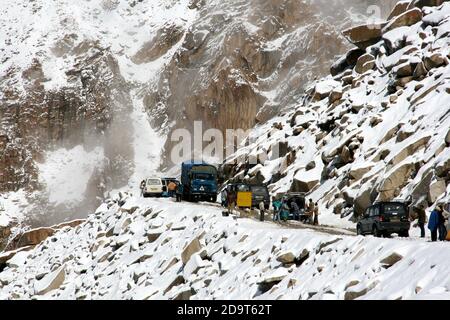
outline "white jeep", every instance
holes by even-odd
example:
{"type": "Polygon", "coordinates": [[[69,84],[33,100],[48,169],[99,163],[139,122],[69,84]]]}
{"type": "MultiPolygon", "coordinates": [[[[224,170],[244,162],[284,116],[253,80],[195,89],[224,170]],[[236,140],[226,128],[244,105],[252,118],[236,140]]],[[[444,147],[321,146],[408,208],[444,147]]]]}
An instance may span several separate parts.
{"type": "Polygon", "coordinates": [[[150,178],[146,180],[146,183],[143,192],[143,196],[146,197],[151,197],[155,196],[157,197],[161,197],[163,193],[163,184],[161,179],[159,178],[150,178]]]}

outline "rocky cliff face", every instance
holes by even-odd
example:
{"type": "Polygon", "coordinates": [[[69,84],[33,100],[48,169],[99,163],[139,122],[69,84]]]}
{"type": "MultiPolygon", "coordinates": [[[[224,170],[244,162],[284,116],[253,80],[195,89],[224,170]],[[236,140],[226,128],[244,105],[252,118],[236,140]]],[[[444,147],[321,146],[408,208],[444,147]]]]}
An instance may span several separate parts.
{"type": "Polygon", "coordinates": [[[412,201],[413,205],[424,204],[431,208],[435,203],[450,200],[450,144],[449,33],[450,3],[439,1],[408,1],[397,4],[386,22],[369,26],[364,25],[349,29],[344,32],[347,38],[359,47],[350,51],[332,66],[331,75],[313,84],[299,100],[299,106],[288,110],[280,116],[256,128],[246,143],[222,168],[226,176],[261,183],[268,183],[273,192],[295,191],[308,193],[313,200],[320,200],[323,210],[335,212],[344,216],[354,211],[358,216],[372,201],[398,198],[412,201]],[[248,160],[259,157],[256,165],[248,160]]]}
{"type": "MultiPolygon", "coordinates": [[[[151,61],[167,52],[167,44],[178,40],[181,44],[163,71],[158,81],[146,89],[144,102],[150,113],[154,127],[164,126],[168,129],[187,128],[192,130],[193,121],[202,120],[204,129],[217,128],[223,131],[227,129],[247,129],[274,116],[279,110],[296,104],[305,84],[327,73],[334,58],[348,49],[348,44],[340,32],[353,22],[358,12],[366,13],[368,1],[308,1],[272,0],[268,1],[209,2],[196,0],[190,4],[197,12],[197,18],[182,36],[181,27],[172,24],[159,31],[160,37],[144,45],[137,55],[136,60],[143,62],[151,61]]],[[[169,140],[165,148],[170,151],[171,145],[169,140]]]]}

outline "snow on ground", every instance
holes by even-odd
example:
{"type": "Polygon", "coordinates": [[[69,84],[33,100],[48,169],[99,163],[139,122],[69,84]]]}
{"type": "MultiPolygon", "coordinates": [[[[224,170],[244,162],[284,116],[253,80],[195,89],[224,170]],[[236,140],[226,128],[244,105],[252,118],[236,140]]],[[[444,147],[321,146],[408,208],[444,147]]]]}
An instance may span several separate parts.
{"type": "Polygon", "coordinates": [[[171,299],[175,298],[210,299],[450,299],[450,280],[448,276],[450,265],[450,253],[447,249],[449,244],[355,236],[334,236],[309,230],[280,229],[269,222],[263,223],[252,220],[221,216],[221,208],[191,203],[176,203],[169,199],[126,198],[122,207],[111,201],[104,204],[81,225],[73,229],[64,228],[31,251],[22,253],[8,262],[5,270],[0,273],[0,299],[171,299]]]}
{"type": "Polygon", "coordinates": [[[45,158],[45,162],[38,165],[39,171],[39,179],[44,184],[49,195],[49,201],[55,205],[62,204],[70,205],[72,203],[76,203],[83,200],[83,195],[85,191],[92,174],[97,166],[101,164],[104,158],[103,149],[98,147],[90,151],[86,151],[83,146],[79,145],[69,150],[64,148],[61,148],[54,151],[47,152],[45,158]]]}

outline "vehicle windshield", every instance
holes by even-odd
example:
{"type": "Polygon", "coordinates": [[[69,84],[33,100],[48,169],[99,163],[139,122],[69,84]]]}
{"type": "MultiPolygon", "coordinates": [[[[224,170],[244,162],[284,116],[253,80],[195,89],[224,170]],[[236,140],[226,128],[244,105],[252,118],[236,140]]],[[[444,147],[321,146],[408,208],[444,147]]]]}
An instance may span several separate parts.
{"type": "Polygon", "coordinates": [[[262,194],[266,195],[268,192],[266,188],[264,187],[256,186],[258,187],[252,187],[252,192],[256,193],[257,194],[262,194]]]}
{"type": "Polygon", "coordinates": [[[147,182],[148,185],[161,185],[161,181],[158,179],[148,179],[147,182]]]}
{"type": "Polygon", "coordinates": [[[249,191],[249,187],[246,185],[237,185],[236,188],[237,191],[242,192],[247,192],[249,191]]]}
{"type": "Polygon", "coordinates": [[[214,176],[212,174],[204,173],[195,173],[194,175],[194,179],[205,180],[214,180],[214,176]]]}
{"type": "Polygon", "coordinates": [[[403,204],[397,203],[390,203],[388,204],[384,204],[384,212],[385,214],[389,214],[396,213],[402,215],[406,213],[405,207],[403,204]]]}

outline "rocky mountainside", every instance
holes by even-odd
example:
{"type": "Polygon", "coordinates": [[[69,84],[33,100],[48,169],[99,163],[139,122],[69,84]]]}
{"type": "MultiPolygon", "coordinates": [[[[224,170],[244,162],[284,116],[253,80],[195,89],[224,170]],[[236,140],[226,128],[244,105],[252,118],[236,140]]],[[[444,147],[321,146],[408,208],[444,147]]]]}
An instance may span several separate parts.
{"type": "Polygon", "coordinates": [[[67,225],[35,247],[16,252],[0,254],[0,299],[252,299],[300,299],[304,300],[335,299],[347,300],[360,299],[450,299],[450,285],[448,274],[450,262],[447,244],[422,242],[418,240],[379,239],[371,237],[337,236],[304,230],[279,229],[274,224],[239,218],[222,217],[220,208],[173,202],[169,200],[150,200],[125,196],[120,199],[110,200],[103,204],[81,224],[73,228],[67,225]]]}
{"type": "Polygon", "coordinates": [[[141,178],[158,169],[165,139],[171,130],[180,127],[191,128],[193,120],[204,120],[204,128],[251,128],[256,122],[268,119],[282,108],[295,104],[304,84],[325,74],[333,60],[350,47],[340,31],[363,19],[370,1],[306,1],[283,0],[249,1],[176,1],[94,0],[86,2],[36,0],[0,4],[2,33],[0,37],[0,189],[1,197],[0,214],[15,218],[16,212],[30,220],[26,224],[47,225],[82,216],[97,206],[109,191],[129,185],[136,185],[141,178]]]}
{"type": "Polygon", "coordinates": [[[346,30],[344,34],[357,48],[351,50],[332,66],[331,75],[314,83],[299,100],[298,106],[267,122],[256,127],[240,150],[226,161],[222,168],[224,175],[233,179],[240,179],[269,184],[273,193],[289,191],[305,192],[315,200],[319,200],[323,212],[331,212],[343,216],[351,214],[354,208],[357,215],[374,200],[390,200],[396,198],[412,201],[414,205],[422,203],[431,208],[437,201],[450,201],[450,1],[402,1],[395,6],[387,21],[376,24],[359,26],[346,30]],[[250,161],[258,156],[258,163],[250,161]]]}

